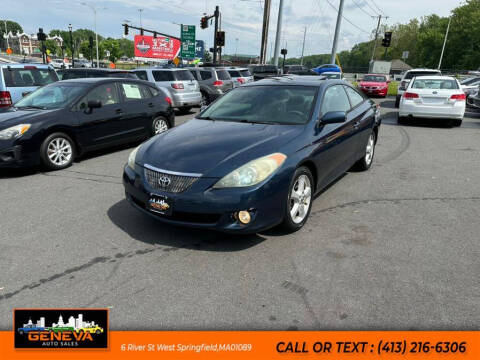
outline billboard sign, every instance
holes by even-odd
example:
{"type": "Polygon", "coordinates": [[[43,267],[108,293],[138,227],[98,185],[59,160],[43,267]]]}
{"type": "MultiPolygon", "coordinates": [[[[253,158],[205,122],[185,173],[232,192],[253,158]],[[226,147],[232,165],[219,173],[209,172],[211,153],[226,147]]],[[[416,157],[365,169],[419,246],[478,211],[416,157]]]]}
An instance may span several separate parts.
{"type": "Polygon", "coordinates": [[[196,47],[195,40],[195,25],[181,25],[181,40],[182,44],[181,49],[181,57],[187,59],[191,59],[195,58],[196,47]]]}
{"type": "Polygon", "coordinates": [[[205,44],[203,40],[196,40],[195,44],[195,58],[203,59],[204,55],[205,48],[205,44]]]}
{"type": "Polygon", "coordinates": [[[162,36],[158,36],[155,38],[152,36],[135,35],[134,42],[134,52],[136,60],[144,60],[148,61],[163,60],[172,60],[179,55],[181,44],[180,40],[174,38],[162,36]]]}

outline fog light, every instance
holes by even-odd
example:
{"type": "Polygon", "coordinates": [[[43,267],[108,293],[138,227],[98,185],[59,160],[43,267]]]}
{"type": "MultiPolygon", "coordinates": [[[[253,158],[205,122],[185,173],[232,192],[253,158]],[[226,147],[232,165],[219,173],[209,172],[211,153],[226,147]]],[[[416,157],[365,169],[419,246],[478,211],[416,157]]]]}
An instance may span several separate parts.
{"type": "Polygon", "coordinates": [[[248,224],[251,220],[251,216],[249,212],[247,211],[239,211],[237,215],[238,220],[243,224],[248,224]]]}

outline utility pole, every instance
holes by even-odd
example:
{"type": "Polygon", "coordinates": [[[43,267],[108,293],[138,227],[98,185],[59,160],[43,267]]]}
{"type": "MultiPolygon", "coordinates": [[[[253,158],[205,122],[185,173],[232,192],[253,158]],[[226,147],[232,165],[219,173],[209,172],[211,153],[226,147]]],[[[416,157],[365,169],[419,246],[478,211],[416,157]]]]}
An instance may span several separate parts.
{"type": "Polygon", "coordinates": [[[340,31],[341,26],[341,22],[343,15],[344,0],[340,0],[335,31],[334,39],[332,49],[331,57],[330,62],[331,64],[335,64],[336,53],[337,51],[338,39],[340,31]]]}
{"type": "Polygon", "coordinates": [[[443,44],[440,58],[438,66],[438,68],[436,69],[440,70],[443,58],[445,48],[449,32],[449,30],[451,22],[452,16],[450,16],[450,17],[447,28],[443,44]]]}
{"type": "Polygon", "coordinates": [[[74,68],[74,48],[72,32],[72,26],[73,25],[69,24],[68,29],[69,29],[70,41],[72,57],[71,58],[71,67],[74,68]]]}
{"type": "Polygon", "coordinates": [[[213,65],[215,66],[217,63],[217,54],[218,50],[217,41],[218,21],[219,17],[219,6],[216,6],[215,9],[214,15],[215,19],[214,32],[214,38],[213,65]]]}
{"type": "Polygon", "coordinates": [[[264,13],[263,20],[262,35],[261,42],[260,63],[262,64],[266,63],[267,54],[268,36],[269,19],[270,15],[271,0],[265,0],[264,3],[264,13]]]}
{"type": "Polygon", "coordinates": [[[139,8],[138,11],[139,11],[140,23],[140,28],[142,28],[142,12],[145,10],[141,8],[139,8]]]}
{"type": "Polygon", "coordinates": [[[380,26],[381,22],[382,15],[378,15],[378,22],[377,27],[375,32],[375,36],[373,49],[371,59],[372,62],[374,59],[376,48],[378,36],[380,26]]]}
{"type": "Polygon", "coordinates": [[[275,66],[278,66],[278,61],[280,49],[280,41],[282,25],[283,10],[283,6],[284,0],[280,0],[279,7],[276,37],[275,44],[274,59],[273,61],[275,66]]]}
{"type": "Polygon", "coordinates": [[[6,41],[7,45],[7,49],[10,48],[9,43],[9,41],[7,31],[7,20],[4,20],[5,32],[6,41]]]}
{"type": "Polygon", "coordinates": [[[302,50],[301,61],[300,65],[303,65],[303,61],[304,55],[305,44],[306,34],[307,29],[305,26],[304,33],[303,43],[302,50]]]}

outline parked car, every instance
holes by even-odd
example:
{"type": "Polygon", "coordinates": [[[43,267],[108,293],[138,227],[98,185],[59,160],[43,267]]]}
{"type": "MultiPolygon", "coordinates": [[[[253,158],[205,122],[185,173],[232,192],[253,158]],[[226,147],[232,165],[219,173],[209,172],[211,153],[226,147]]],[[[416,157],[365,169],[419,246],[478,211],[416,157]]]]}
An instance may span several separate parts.
{"type": "Polygon", "coordinates": [[[250,83],[234,89],[212,104],[193,119],[144,143],[131,152],[124,170],[123,181],[127,199],[135,208],[166,223],[240,233],[254,233],[281,224],[288,231],[298,230],[306,223],[314,197],[353,166],[364,171],[371,167],[380,124],[377,105],[346,82],[337,80],[322,80],[317,76],[307,77],[282,77],[250,83]]]}
{"type": "Polygon", "coordinates": [[[461,87],[465,94],[467,98],[467,106],[468,104],[468,98],[472,95],[476,95],[478,92],[480,84],[480,78],[476,76],[476,78],[467,79],[461,82],[460,83],[461,87]]]}
{"type": "Polygon", "coordinates": [[[317,74],[321,74],[325,72],[342,72],[340,68],[340,67],[335,64],[324,64],[312,69],[312,71],[316,72],[317,74]]]}
{"type": "Polygon", "coordinates": [[[71,67],[69,63],[67,63],[62,59],[52,59],[50,62],[51,65],[56,69],[66,69],[71,67]]]}
{"type": "Polygon", "coordinates": [[[189,112],[193,106],[197,106],[201,104],[202,98],[200,91],[200,87],[198,83],[189,71],[185,69],[169,68],[149,68],[147,69],[137,69],[133,71],[139,78],[153,83],[159,87],[166,90],[172,100],[172,106],[183,112],[189,112]]]}
{"type": "Polygon", "coordinates": [[[17,167],[43,164],[47,169],[56,170],[70,166],[76,157],[88,151],[144,139],[167,130],[174,125],[174,114],[170,100],[154,86],[144,81],[131,79],[118,79],[93,78],[60,81],[40,88],[19,101],[10,110],[0,113],[0,167],[17,167]]]}
{"type": "Polygon", "coordinates": [[[466,105],[471,108],[478,109],[480,109],[480,102],[479,89],[477,88],[476,92],[473,93],[468,96],[466,96],[466,105]]]}
{"type": "Polygon", "coordinates": [[[453,77],[443,76],[421,76],[419,77],[414,77],[407,87],[401,98],[398,119],[400,123],[407,118],[414,119],[412,118],[450,119],[454,126],[461,126],[465,111],[466,97],[457,79],[453,77]]]}
{"type": "Polygon", "coordinates": [[[70,69],[58,70],[57,72],[63,81],[64,80],[76,79],[85,78],[100,78],[98,77],[124,78],[139,79],[134,72],[129,70],[113,69],[86,68],[72,68],[70,69]]]}
{"type": "Polygon", "coordinates": [[[74,62],[74,68],[92,68],[92,62],[86,59],[75,59],[74,62]]]}
{"type": "Polygon", "coordinates": [[[22,334],[30,332],[35,331],[44,331],[45,329],[44,327],[40,327],[35,325],[36,324],[27,324],[22,327],[17,329],[17,330],[20,335],[24,335],[22,334]]]}
{"type": "Polygon", "coordinates": [[[209,104],[230,90],[234,88],[234,83],[229,73],[225,68],[217,67],[201,67],[197,68],[189,68],[189,70],[193,76],[198,82],[200,86],[201,96],[201,105],[204,106],[209,104]]]}
{"type": "Polygon", "coordinates": [[[250,72],[253,76],[254,77],[254,81],[256,81],[264,79],[271,77],[275,77],[279,75],[280,71],[278,67],[274,65],[249,65],[248,68],[250,72]]]}
{"type": "MultiPolygon", "coordinates": [[[[323,77],[327,79],[334,79],[345,80],[342,73],[336,72],[324,72],[320,75],[323,77]]],[[[315,73],[314,73],[315,75],[317,74],[315,73]]]]}
{"type": "Polygon", "coordinates": [[[390,81],[388,75],[380,74],[366,74],[363,78],[358,84],[359,89],[364,93],[369,96],[379,96],[385,98],[388,93],[388,88],[390,81]]]}
{"type": "Polygon", "coordinates": [[[313,71],[302,65],[285,65],[283,69],[283,74],[303,75],[317,75],[317,73],[313,71]]]}
{"type": "Polygon", "coordinates": [[[253,82],[254,80],[253,76],[249,72],[248,68],[228,68],[227,70],[230,75],[233,82],[234,87],[236,87],[242,85],[246,83],[253,82]]]}
{"type": "Polygon", "coordinates": [[[91,326],[83,327],[75,330],[77,333],[81,332],[90,333],[100,334],[104,332],[104,329],[97,325],[93,325],[91,326]]]}
{"type": "Polygon", "coordinates": [[[398,109],[402,95],[406,90],[410,81],[415,77],[424,76],[440,76],[442,75],[440,70],[430,69],[412,69],[405,72],[398,88],[395,104],[395,107],[398,109]]]}
{"type": "Polygon", "coordinates": [[[24,96],[29,93],[42,86],[58,81],[58,77],[53,67],[49,65],[37,64],[28,64],[0,64],[0,109],[10,107],[24,96]]]}

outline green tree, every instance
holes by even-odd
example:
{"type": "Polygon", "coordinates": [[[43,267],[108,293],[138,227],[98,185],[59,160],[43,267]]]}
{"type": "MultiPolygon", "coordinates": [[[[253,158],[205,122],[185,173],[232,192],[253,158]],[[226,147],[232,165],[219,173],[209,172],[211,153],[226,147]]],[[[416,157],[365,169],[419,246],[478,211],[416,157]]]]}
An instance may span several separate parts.
{"type": "MultiPolygon", "coordinates": [[[[13,35],[23,33],[23,28],[17,22],[9,20],[6,20],[6,23],[7,33],[12,32],[13,35]]],[[[5,20],[3,19],[1,20],[0,21],[0,35],[2,38],[5,33],[5,20]]]]}
{"type": "Polygon", "coordinates": [[[134,56],[134,42],[131,40],[124,38],[117,40],[119,44],[120,48],[121,56],[125,56],[129,58],[133,58],[134,56]]]}
{"type": "Polygon", "coordinates": [[[57,45],[55,41],[51,40],[46,40],[45,43],[45,47],[50,53],[49,57],[50,56],[56,56],[61,54],[61,50],[57,45]]]}
{"type": "Polygon", "coordinates": [[[206,62],[207,63],[212,61],[212,57],[210,52],[207,50],[205,50],[204,53],[204,57],[203,62],[206,62]]]}
{"type": "Polygon", "coordinates": [[[121,52],[120,47],[118,40],[111,38],[107,38],[107,39],[103,41],[100,43],[103,47],[104,51],[109,53],[108,58],[111,62],[115,63],[121,56],[121,52]]]}

